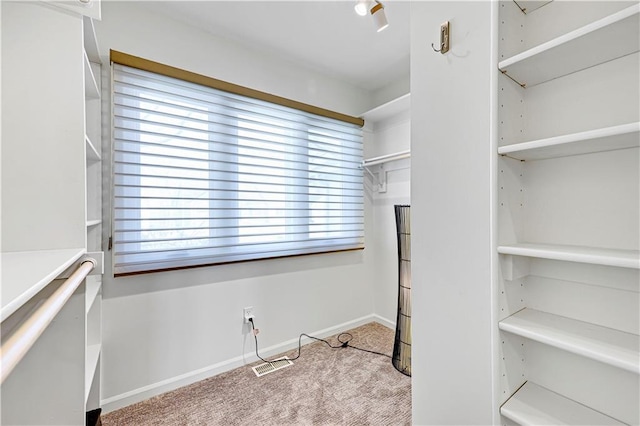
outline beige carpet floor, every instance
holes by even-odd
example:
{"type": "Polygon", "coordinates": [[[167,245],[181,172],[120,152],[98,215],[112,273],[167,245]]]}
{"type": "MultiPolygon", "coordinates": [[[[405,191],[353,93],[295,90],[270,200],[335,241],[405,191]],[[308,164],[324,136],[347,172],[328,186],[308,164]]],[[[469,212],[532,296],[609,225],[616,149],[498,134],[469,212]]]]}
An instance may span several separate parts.
{"type": "MultiPolygon", "coordinates": [[[[258,378],[249,366],[239,368],[104,415],[101,420],[104,426],[121,425],[351,425],[411,425],[411,379],[395,370],[389,358],[348,348],[332,349],[320,341],[302,346],[302,355],[293,365],[258,378]]],[[[392,355],[394,332],[378,323],[370,323],[349,331],[353,336],[351,345],[392,355]]],[[[335,346],[340,345],[334,336],[326,339],[335,346]]],[[[284,354],[290,357],[297,355],[295,350],[284,354]]]]}

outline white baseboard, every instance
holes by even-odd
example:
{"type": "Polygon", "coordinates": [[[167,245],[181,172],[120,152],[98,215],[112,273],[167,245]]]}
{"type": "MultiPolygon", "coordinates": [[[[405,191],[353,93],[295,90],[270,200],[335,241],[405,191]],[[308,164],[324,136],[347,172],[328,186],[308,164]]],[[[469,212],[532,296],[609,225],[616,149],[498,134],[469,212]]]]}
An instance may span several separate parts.
{"type": "MultiPolygon", "coordinates": [[[[107,413],[144,400],[163,393],[167,392],[248,364],[258,360],[254,352],[239,356],[199,369],[155,383],[101,400],[102,413],[107,413]]],[[[335,326],[309,333],[315,337],[324,338],[365,324],[374,321],[393,329],[396,327],[394,323],[376,314],[371,314],[335,326]]],[[[298,337],[260,350],[262,357],[270,357],[298,347],[298,337]]]]}
{"type": "Polygon", "coordinates": [[[388,319],[376,314],[372,315],[374,321],[390,329],[395,330],[396,326],[396,322],[388,319]]]}

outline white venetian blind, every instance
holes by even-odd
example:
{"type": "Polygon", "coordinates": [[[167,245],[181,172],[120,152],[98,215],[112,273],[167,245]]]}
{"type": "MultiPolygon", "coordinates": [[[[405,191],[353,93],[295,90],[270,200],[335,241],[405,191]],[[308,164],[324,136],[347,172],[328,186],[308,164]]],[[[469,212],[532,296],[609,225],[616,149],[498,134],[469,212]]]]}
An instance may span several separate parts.
{"type": "Polygon", "coordinates": [[[118,275],[239,261],[362,248],[364,230],[362,156],[362,130],[356,125],[118,64],[113,64],[113,250],[115,274],[118,275]]]}

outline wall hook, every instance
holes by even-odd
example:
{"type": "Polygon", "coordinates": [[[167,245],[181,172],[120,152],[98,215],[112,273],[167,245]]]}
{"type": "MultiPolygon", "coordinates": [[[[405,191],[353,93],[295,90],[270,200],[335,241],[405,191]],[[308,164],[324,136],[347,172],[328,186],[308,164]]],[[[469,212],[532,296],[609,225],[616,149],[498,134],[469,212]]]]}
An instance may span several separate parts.
{"type": "Polygon", "coordinates": [[[447,53],[449,51],[450,43],[450,21],[445,21],[447,22],[442,23],[440,27],[440,44],[439,42],[440,49],[436,49],[433,42],[431,45],[434,51],[443,54],[447,53]]]}

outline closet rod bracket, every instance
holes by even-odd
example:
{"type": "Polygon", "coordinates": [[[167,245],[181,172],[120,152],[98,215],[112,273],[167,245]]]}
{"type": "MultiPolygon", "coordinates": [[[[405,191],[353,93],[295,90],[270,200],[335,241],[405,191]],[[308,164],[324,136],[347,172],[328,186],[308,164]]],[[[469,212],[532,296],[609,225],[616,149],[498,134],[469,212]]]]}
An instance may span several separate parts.
{"type": "Polygon", "coordinates": [[[71,265],[56,278],[61,279],[66,279],[70,277],[80,266],[83,262],[88,261],[94,262],[94,267],[88,275],[104,275],[104,252],[88,252],[71,265]]]}
{"type": "Polygon", "coordinates": [[[385,168],[383,163],[382,163],[377,166],[377,181],[376,179],[377,187],[377,192],[380,193],[386,193],[387,191],[387,176],[388,172],[385,168]]]}
{"type": "Polygon", "coordinates": [[[388,171],[384,169],[384,163],[380,163],[372,166],[363,165],[359,166],[371,177],[372,182],[374,186],[374,190],[379,193],[385,193],[387,190],[387,173],[388,171]],[[374,168],[376,169],[373,173],[370,169],[374,168]]]}

